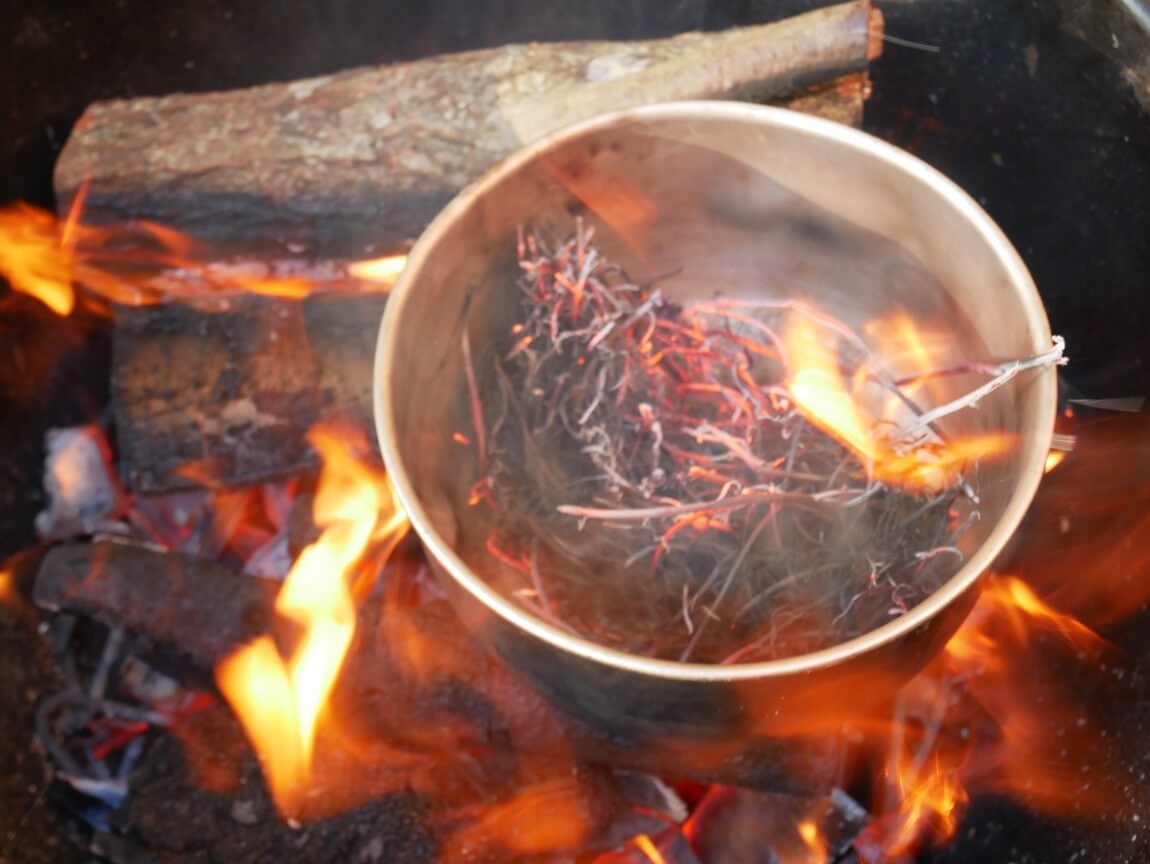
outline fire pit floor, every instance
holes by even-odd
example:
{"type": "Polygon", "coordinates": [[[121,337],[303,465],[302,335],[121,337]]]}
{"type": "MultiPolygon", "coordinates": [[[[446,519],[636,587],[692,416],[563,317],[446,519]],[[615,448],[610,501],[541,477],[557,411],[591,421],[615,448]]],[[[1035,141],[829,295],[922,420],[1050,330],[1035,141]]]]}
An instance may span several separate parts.
{"type": "Polygon", "coordinates": [[[7,658],[20,658],[21,662],[0,662],[0,709],[9,730],[23,730],[21,734],[6,734],[0,748],[0,795],[7,804],[0,834],[0,862],[39,864],[74,861],[77,853],[71,841],[71,828],[47,795],[48,777],[41,757],[29,747],[28,730],[32,730],[37,700],[57,686],[54,666],[45,646],[28,623],[5,614],[0,616],[0,652],[7,658]]]}

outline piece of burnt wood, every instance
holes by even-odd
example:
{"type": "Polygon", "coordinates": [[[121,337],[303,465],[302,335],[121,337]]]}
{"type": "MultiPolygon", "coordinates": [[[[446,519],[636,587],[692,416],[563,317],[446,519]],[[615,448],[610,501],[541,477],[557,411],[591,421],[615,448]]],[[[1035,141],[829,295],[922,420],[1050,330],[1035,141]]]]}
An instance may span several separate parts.
{"type": "Polygon", "coordinates": [[[794,95],[780,104],[790,109],[836,121],[840,123],[858,128],[862,127],[864,106],[871,93],[871,85],[868,73],[862,72],[838,78],[810,88],[794,95]]]}
{"type": "Polygon", "coordinates": [[[256,482],[313,466],[316,460],[304,436],[317,423],[337,420],[372,430],[372,357],[385,299],[381,294],[344,295],[324,293],[299,301],[253,295],[234,298],[228,311],[207,312],[182,306],[118,307],[113,347],[112,396],[122,480],[135,491],[146,492],[185,487],[197,483],[235,485],[256,482]]]}
{"type": "MultiPolygon", "coordinates": [[[[326,290],[301,302],[254,295],[221,299],[205,281],[198,293],[204,300],[189,305],[186,299],[205,278],[205,272],[160,274],[149,283],[156,291],[184,297],[178,305],[117,308],[113,351],[112,398],[122,478],[128,487],[139,492],[165,491],[203,482],[225,485],[250,484],[315,466],[316,459],[304,436],[316,422],[350,422],[372,435],[372,367],[377,329],[385,300],[381,294],[357,295],[326,290]]],[[[796,96],[789,104],[798,109],[847,123],[859,123],[868,85],[865,73],[834,80],[796,96]]],[[[251,275],[310,276],[323,289],[350,287],[345,267],[330,263],[320,268],[281,262],[266,266],[250,260],[244,266],[251,275]]],[[[231,273],[223,263],[214,268],[231,273]]]]}
{"type": "Polygon", "coordinates": [[[501,741],[512,746],[519,772],[547,772],[556,761],[567,757],[577,762],[624,768],[676,779],[683,778],[796,794],[810,794],[830,789],[842,767],[841,743],[832,736],[807,739],[773,740],[750,735],[683,744],[604,730],[571,717],[549,703],[526,680],[472,638],[445,600],[417,606],[386,601],[361,608],[356,643],[332,700],[337,714],[366,733],[403,741],[421,752],[445,746],[454,751],[498,749],[501,741]],[[446,730],[455,730],[459,740],[444,742],[446,730]]]}
{"type": "Polygon", "coordinates": [[[196,737],[189,740],[192,729],[180,730],[177,736],[156,736],[131,779],[132,794],[115,816],[119,832],[97,832],[90,846],[99,860],[119,864],[205,864],[210,861],[237,864],[274,861],[278,864],[335,864],[341,862],[392,864],[429,864],[437,859],[437,843],[427,806],[411,793],[388,795],[336,816],[302,825],[286,821],[275,812],[260,773],[260,766],[244,742],[241,729],[217,716],[210,738],[203,734],[207,714],[218,712],[211,708],[194,719],[196,737]],[[225,759],[233,780],[223,789],[205,788],[202,761],[225,759]]]}
{"type": "Polygon", "coordinates": [[[78,612],[112,627],[123,627],[151,636],[187,655],[196,664],[210,669],[227,652],[269,630],[274,617],[273,606],[279,583],[242,575],[224,564],[166,553],[150,546],[114,540],[100,540],[90,543],[71,543],[55,547],[46,554],[34,581],[33,601],[44,610],[78,612]]]}
{"type": "MultiPolygon", "coordinates": [[[[510,782],[536,782],[554,775],[557,763],[602,765],[801,794],[830,788],[840,765],[838,743],[829,737],[818,741],[722,741],[685,749],[610,735],[559,713],[521,677],[475,642],[443,599],[420,603],[410,581],[427,577],[420,547],[409,537],[389,562],[383,593],[360,604],[356,638],[332,698],[334,712],[352,740],[375,742],[359,752],[420,754],[419,760],[398,760],[409,767],[434,766],[432,773],[388,773],[370,764],[357,765],[364,776],[352,786],[381,797],[405,787],[433,791],[439,800],[451,799],[462,780],[453,766],[479,768],[489,783],[511,771],[510,782]]],[[[269,631],[284,636],[273,609],[278,584],[251,577],[222,563],[167,554],[136,544],[105,540],[57,547],[47,554],[34,583],[34,600],[41,608],[83,614],[112,627],[123,627],[177,651],[208,671],[243,643],[269,631]]]]}
{"type": "Polygon", "coordinates": [[[524,143],[567,124],[605,111],[675,99],[713,98],[776,101],[840,77],[863,71],[881,49],[882,16],[865,0],[856,0],[771,24],[643,42],[589,42],[513,45],[234,91],[106,101],[92,104],[76,125],[55,167],[55,193],[61,212],[67,211],[81,183],[88,182],[88,219],[149,218],[198,235],[219,247],[277,240],[285,247],[319,256],[358,257],[395,248],[415,237],[457,191],[524,143]]]}

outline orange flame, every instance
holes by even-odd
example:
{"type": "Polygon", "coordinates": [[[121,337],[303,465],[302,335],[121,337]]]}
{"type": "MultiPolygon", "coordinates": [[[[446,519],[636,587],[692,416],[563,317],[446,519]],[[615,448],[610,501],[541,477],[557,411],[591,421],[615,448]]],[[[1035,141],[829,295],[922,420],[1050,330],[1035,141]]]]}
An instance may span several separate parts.
{"type": "Polygon", "coordinates": [[[865,325],[864,330],[868,344],[879,346],[884,366],[890,373],[902,382],[902,390],[908,394],[923,392],[931,399],[937,395],[931,388],[933,379],[925,373],[944,367],[953,341],[947,334],[926,329],[905,312],[897,312],[890,317],[872,320],[865,325]]]}
{"type": "Polygon", "coordinates": [[[371,547],[382,546],[389,552],[407,531],[408,521],[395,500],[385,476],[355,461],[332,431],[316,431],[310,438],[324,460],[324,471],[316,497],[314,513],[317,526],[324,528],[321,538],[301,552],[277,599],[276,611],[299,626],[303,634],[286,660],[272,636],[264,636],[227,657],[216,670],[220,689],[239,716],[263,763],[278,809],[285,814],[294,814],[312,782],[312,757],[317,727],[355,632],[355,611],[350,582],[357,564],[371,547]]]}
{"type": "Polygon", "coordinates": [[[919,846],[924,831],[929,830],[939,839],[950,839],[957,829],[961,813],[960,807],[967,802],[967,795],[954,772],[946,769],[937,759],[925,776],[916,777],[908,783],[908,778],[902,775],[896,779],[903,797],[898,814],[887,829],[884,853],[892,858],[913,853],[919,846]]]}
{"type": "Polygon", "coordinates": [[[1043,667],[1053,661],[1039,649],[1042,635],[1056,636],[1078,656],[1099,656],[1109,645],[1074,617],[1054,609],[1017,577],[997,577],[986,587],[969,618],[929,668],[905,688],[891,736],[884,790],[890,808],[880,817],[881,859],[912,853],[928,837],[944,842],[956,833],[965,805],[972,794],[1008,794],[1037,810],[1064,816],[1113,815],[1121,784],[1119,773],[1099,765],[1093,781],[1083,784],[1082,765],[1098,762],[1095,733],[1074,693],[1059,693],[1057,669],[1043,667]],[[968,722],[995,730],[977,742],[962,740],[954,731],[968,722]]]}
{"type": "MultiPolygon", "coordinates": [[[[587,803],[578,783],[569,777],[562,777],[532,785],[517,793],[508,801],[484,807],[476,821],[457,832],[450,840],[457,850],[493,845],[514,853],[516,858],[554,855],[576,849],[586,840],[588,823],[587,803]]],[[[447,855],[449,861],[460,857],[469,860],[474,856],[463,854],[447,855]]]]}
{"type": "MultiPolygon", "coordinates": [[[[1060,612],[1041,599],[1028,584],[1016,578],[1007,577],[993,581],[984,594],[989,598],[986,602],[996,603],[1000,614],[1014,629],[1014,636],[1021,642],[1025,642],[1033,630],[1054,630],[1069,644],[1082,652],[1096,652],[1110,647],[1104,640],[1073,616],[1060,612]]],[[[947,648],[957,654],[958,644],[947,648]]]]}
{"type": "Polygon", "coordinates": [[[3,568],[0,572],[0,605],[4,605],[15,602],[16,598],[14,577],[12,571],[3,568]]]}
{"type": "Polygon", "coordinates": [[[65,253],[62,233],[54,216],[48,212],[19,203],[0,210],[0,271],[9,281],[13,289],[38,298],[55,313],[65,317],[73,310],[75,300],[72,288],[73,272],[71,256],[65,253]]]}
{"type": "Polygon", "coordinates": [[[55,313],[66,317],[77,304],[77,284],[102,301],[127,305],[145,305],[171,298],[212,308],[210,300],[227,293],[242,292],[301,299],[320,289],[325,281],[339,282],[341,277],[359,280],[354,286],[361,289],[366,282],[388,287],[402,268],[404,255],[350,265],[343,273],[283,274],[255,261],[233,266],[207,262],[208,254],[193,239],[163,225],[142,220],[104,226],[86,225],[79,221],[87,194],[83,186],[74,200],[68,217],[61,223],[51,212],[18,202],[0,209],[0,273],[15,291],[36,297],[55,313]]]}
{"type": "Polygon", "coordinates": [[[658,208],[648,193],[635,181],[625,179],[621,176],[608,176],[598,171],[575,171],[556,166],[552,169],[556,177],[586,208],[617,234],[628,247],[643,258],[647,233],[658,216],[658,208]]]}
{"type": "MultiPolygon", "coordinates": [[[[875,392],[878,386],[863,366],[848,383],[826,333],[807,315],[793,315],[783,337],[790,363],[789,389],[797,407],[811,423],[840,442],[864,461],[877,480],[917,491],[937,490],[950,484],[966,463],[1004,453],[1010,441],[1005,435],[972,436],[948,443],[937,441],[919,445],[903,453],[893,438],[910,417],[904,403],[890,393],[877,400],[875,392]]],[[[897,319],[890,329],[897,335],[895,354],[901,361],[930,362],[935,352],[928,350],[908,320],[897,319]]],[[[919,369],[923,374],[933,368],[928,365],[919,369]]]]}
{"type": "Polygon", "coordinates": [[[1143,609],[1150,600],[1150,447],[1150,412],[1085,419],[1076,430],[1075,448],[1047,478],[1030,511],[1028,529],[1019,535],[1016,559],[1026,578],[1053,607],[1070,612],[1091,628],[1105,627],[1143,609]]]}
{"type": "Polygon", "coordinates": [[[639,834],[634,839],[634,844],[652,864],[667,864],[666,860],[655,844],[649,836],[645,834],[639,834]]]}

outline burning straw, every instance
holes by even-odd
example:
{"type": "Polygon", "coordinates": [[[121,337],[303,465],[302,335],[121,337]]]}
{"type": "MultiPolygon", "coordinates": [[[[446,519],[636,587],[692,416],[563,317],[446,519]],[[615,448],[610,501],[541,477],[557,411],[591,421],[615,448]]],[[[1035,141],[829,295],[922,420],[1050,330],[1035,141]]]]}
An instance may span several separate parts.
{"type": "Polygon", "coordinates": [[[960,539],[979,514],[977,491],[967,478],[971,465],[1007,451],[1011,442],[1003,435],[947,440],[935,421],[972,404],[1022,371],[1063,362],[1061,340],[1047,353],[1028,360],[922,372],[912,381],[894,378],[864,339],[830,316],[798,301],[717,299],[684,306],[665,298],[656,284],[636,285],[591,244],[593,231],[578,224],[574,238],[550,248],[535,234],[517,238],[522,316],[491,361],[475,358],[465,336],[463,348],[470,409],[482,474],[470,503],[485,505],[493,527],[484,544],[491,578],[556,626],[628,652],[681,661],[732,663],[788,656],[823,648],[868,631],[924,600],[953,574],[964,560],[960,539]],[[989,381],[958,400],[922,408],[908,395],[910,383],[960,374],[984,375],[989,381]]]}

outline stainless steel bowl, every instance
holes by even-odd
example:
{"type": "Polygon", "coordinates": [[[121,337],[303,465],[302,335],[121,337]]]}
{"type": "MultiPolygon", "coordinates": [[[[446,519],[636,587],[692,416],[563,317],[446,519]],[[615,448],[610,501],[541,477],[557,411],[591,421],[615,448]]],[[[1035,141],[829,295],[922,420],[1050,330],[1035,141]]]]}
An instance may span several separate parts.
{"type": "Polygon", "coordinates": [[[1021,446],[980,478],[982,521],[966,536],[968,558],[958,573],[919,607],[860,637],[813,654],[727,667],[653,660],[605,648],[555,628],[487,585],[456,551],[468,491],[479,475],[472,455],[451,440],[453,430],[469,430],[460,346],[463,326],[479,348],[505,333],[515,311],[513,239],[521,223],[554,225],[558,234],[569,233],[573,212],[599,224],[599,247],[636,279],[676,272],[661,287],[672,296],[789,294],[812,300],[854,326],[895,309],[954,322],[953,357],[1022,357],[1049,349],[1051,337],[1041,301],[1021,258],[986,214],[951,181],[907,153],[851,128],[785,110],[730,103],[668,103],[602,116],[541,139],[504,161],[453,201],[420,238],[386,308],[376,356],[375,409],[380,445],[394,484],[451,600],[470,628],[563,708],[609,731],[672,743],[812,733],[843,715],[881,702],[918,670],[957,628],[976,598],[980,580],[1015,531],[1038,486],[1054,426],[1056,377],[1049,369],[1018,378],[954,421],[951,430],[1003,430],[1017,435],[1021,446]]]}

